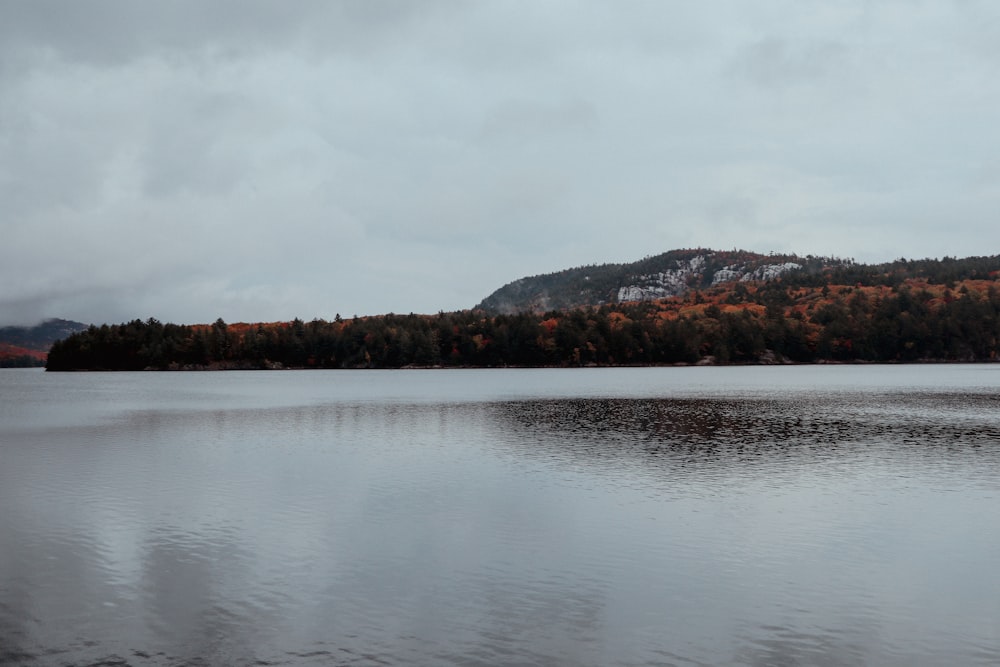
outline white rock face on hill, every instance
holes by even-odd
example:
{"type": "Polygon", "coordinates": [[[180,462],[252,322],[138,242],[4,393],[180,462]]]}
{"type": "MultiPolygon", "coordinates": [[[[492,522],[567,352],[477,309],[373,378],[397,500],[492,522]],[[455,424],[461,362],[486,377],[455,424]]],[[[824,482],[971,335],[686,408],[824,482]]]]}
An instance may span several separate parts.
{"type": "Polygon", "coordinates": [[[736,265],[732,265],[715,272],[712,282],[712,287],[721,283],[739,280],[746,275],[741,271],[737,270],[736,265]]]}
{"type": "MultiPolygon", "coordinates": [[[[707,257],[699,255],[686,262],[677,261],[678,268],[648,275],[636,276],[631,284],[618,288],[618,302],[654,300],[686,294],[690,289],[690,285],[700,283],[707,257]]],[[[731,281],[765,281],[774,279],[786,272],[803,268],[801,264],[790,262],[758,266],[750,271],[747,266],[734,264],[715,271],[711,281],[712,286],[731,281]]]]}
{"type": "Polygon", "coordinates": [[[741,281],[765,281],[772,280],[789,271],[795,270],[803,268],[800,264],[792,262],[778,264],[773,264],[761,266],[751,272],[747,273],[740,278],[741,281]]]}
{"type": "Polygon", "coordinates": [[[694,275],[699,275],[706,262],[706,258],[700,255],[690,259],[687,263],[678,261],[679,268],[653,274],[636,277],[636,283],[620,287],[618,293],[618,302],[652,300],[685,294],[688,290],[688,279],[694,275]]]}

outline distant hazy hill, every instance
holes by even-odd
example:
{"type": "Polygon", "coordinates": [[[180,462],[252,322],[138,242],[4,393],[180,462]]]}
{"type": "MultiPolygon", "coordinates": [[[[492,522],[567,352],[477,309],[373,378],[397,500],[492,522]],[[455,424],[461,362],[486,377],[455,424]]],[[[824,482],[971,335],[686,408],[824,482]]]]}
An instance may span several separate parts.
{"type": "Polygon", "coordinates": [[[23,367],[43,365],[48,351],[54,342],[86,329],[88,325],[78,322],[59,319],[49,319],[36,326],[28,327],[18,327],[10,326],[0,328],[0,367],[23,367]]]}
{"type": "Polygon", "coordinates": [[[853,266],[852,260],[807,256],[763,254],[740,250],[720,251],[705,249],[672,250],[631,263],[592,265],[517,280],[497,290],[475,307],[492,313],[507,314],[519,312],[534,312],[650,300],[684,295],[691,291],[739,281],[765,281],[791,273],[817,274],[832,267],[853,266]]]}

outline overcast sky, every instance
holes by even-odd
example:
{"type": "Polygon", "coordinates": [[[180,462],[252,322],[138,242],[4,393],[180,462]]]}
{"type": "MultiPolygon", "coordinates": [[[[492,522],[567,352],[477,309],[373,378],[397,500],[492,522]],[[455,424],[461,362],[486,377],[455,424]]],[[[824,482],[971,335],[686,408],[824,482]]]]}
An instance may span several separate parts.
{"type": "Polygon", "coordinates": [[[151,317],[173,322],[253,321],[463,309],[516,278],[585,264],[630,261],[676,248],[704,247],[841,256],[860,260],[1000,254],[1000,2],[948,1],[569,2],[545,1],[168,2],[0,0],[0,324],[59,317],[99,323],[151,317]]]}

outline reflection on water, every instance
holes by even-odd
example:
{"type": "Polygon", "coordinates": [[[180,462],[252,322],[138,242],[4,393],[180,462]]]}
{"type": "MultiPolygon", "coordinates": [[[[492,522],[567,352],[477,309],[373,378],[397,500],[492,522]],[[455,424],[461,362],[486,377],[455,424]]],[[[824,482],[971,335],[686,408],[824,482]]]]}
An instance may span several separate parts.
{"type": "Polygon", "coordinates": [[[1000,441],[1000,395],[918,395],[895,394],[860,398],[830,395],[817,404],[815,397],[774,399],[611,399],[512,401],[493,405],[493,416],[509,430],[511,443],[524,455],[540,455],[621,466],[623,461],[632,461],[643,471],[697,467],[741,475],[755,475],[762,465],[766,474],[779,474],[775,466],[845,464],[861,459],[891,460],[905,466],[926,456],[949,469],[965,464],[964,474],[991,476],[997,472],[992,451],[1000,441]]]}
{"type": "Polygon", "coordinates": [[[433,373],[62,376],[0,373],[4,420],[0,434],[0,664],[63,665],[406,665],[879,665],[1000,663],[1000,533],[1000,392],[988,385],[965,391],[931,367],[923,373],[944,386],[907,389],[898,378],[864,379],[851,391],[842,369],[818,370],[783,390],[774,369],[764,369],[757,389],[749,374],[734,374],[739,389],[690,390],[691,373],[622,369],[577,375],[501,374],[492,390],[481,385],[494,375],[433,373]],[[64,410],[50,420],[38,402],[45,394],[64,410]],[[367,384],[353,397],[345,377],[367,384]]]}

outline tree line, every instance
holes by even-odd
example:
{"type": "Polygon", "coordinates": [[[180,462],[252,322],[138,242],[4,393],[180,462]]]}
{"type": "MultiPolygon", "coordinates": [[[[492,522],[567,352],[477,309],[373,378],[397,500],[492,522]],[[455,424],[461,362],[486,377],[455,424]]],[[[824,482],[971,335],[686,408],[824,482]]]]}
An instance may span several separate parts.
{"type": "Polygon", "coordinates": [[[587,307],[562,311],[492,315],[478,309],[430,315],[394,314],[360,318],[229,325],[221,319],[210,325],[164,324],[155,319],[92,327],[56,342],[48,353],[48,370],[100,369],[105,370],[182,369],[474,367],[689,364],[707,360],[722,363],[849,361],[887,362],[996,360],[1000,351],[1000,291],[995,280],[964,281],[946,286],[911,280],[893,285],[811,285],[778,281],[757,285],[738,284],[662,301],[587,307]]]}

